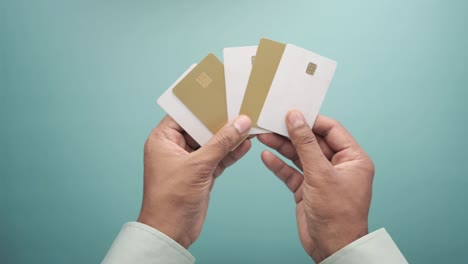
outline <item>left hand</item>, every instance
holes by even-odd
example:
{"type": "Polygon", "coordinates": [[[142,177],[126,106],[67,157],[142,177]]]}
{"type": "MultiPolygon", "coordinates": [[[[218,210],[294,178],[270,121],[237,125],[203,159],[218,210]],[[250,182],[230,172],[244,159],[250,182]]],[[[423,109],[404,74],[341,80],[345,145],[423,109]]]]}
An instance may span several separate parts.
{"type": "Polygon", "coordinates": [[[216,178],[228,167],[245,155],[252,145],[249,139],[244,141],[252,125],[250,119],[245,116],[238,117],[235,121],[224,126],[205,146],[201,147],[170,117],[166,116],[156,128],[152,131],[145,144],[144,159],[144,190],[142,206],[138,221],[154,228],[165,234],[187,249],[198,237],[201,231],[207,212],[210,193],[216,178]]]}

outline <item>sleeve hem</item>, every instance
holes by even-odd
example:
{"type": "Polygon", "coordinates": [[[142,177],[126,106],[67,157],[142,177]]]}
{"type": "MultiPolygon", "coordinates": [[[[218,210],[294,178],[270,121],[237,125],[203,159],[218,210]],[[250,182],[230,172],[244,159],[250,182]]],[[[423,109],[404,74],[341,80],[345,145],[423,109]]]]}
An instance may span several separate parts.
{"type": "Polygon", "coordinates": [[[126,224],[125,225],[125,226],[138,229],[147,233],[155,238],[155,239],[164,241],[165,243],[175,250],[180,253],[185,257],[191,262],[193,263],[195,262],[195,258],[185,248],[176,242],[165,234],[149,226],[139,222],[130,222],[126,224]]]}
{"type": "Polygon", "coordinates": [[[383,227],[351,243],[335,253],[320,263],[321,264],[330,264],[353,263],[394,263],[407,264],[407,262],[392,239],[383,227]]]}

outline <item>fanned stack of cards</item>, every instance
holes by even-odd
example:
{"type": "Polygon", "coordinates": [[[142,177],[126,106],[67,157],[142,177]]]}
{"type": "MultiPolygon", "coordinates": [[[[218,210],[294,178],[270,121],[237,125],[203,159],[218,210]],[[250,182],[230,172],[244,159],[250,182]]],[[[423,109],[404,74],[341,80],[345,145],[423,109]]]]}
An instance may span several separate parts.
{"type": "Polygon", "coordinates": [[[251,134],[269,133],[273,132],[288,137],[285,119],[287,112],[293,109],[301,111],[311,127],[314,123],[335,71],[336,67],[336,62],[291,44],[285,44],[262,38],[258,46],[224,48],[224,64],[211,53],[198,64],[193,64],[182,75],[158,100],[158,104],[198,143],[202,146],[221,128],[228,122],[242,114],[250,117],[252,121],[252,127],[251,134]]]}

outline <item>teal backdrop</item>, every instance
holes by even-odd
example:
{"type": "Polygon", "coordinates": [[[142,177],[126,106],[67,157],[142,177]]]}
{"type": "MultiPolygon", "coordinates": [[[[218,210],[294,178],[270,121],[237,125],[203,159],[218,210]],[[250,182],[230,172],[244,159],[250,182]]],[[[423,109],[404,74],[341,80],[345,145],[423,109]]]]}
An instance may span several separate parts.
{"type": "MultiPolygon", "coordinates": [[[[375,161],[376,172],[369,230],[386,227],[410,263],[468,263],[467,247],[468,199],[467,125],[468,65],[468,1],[435,0],[289,1],[168,1],[146,0],[133,1],[75,0],[0,0],[1,167],[0,263],[100,263],[123,223],[137,219],[142,195],[142,148],[147,135],[165,114],[155,101],[187,67],[212,51],[222,59],[222,48],[232,46],[255,45],[262,36],[301,46],[338,61],[338,68],[321,112],[340,120],[353,134],[375,161]]],[[[199,263],[313,263],[302,248],[297,235],[292,194],[261,163],[260,152],[265,148],[256,141],[250,153],[218,180],[213,191],[208,216],[200,238],[190,249],[199,263]]]]}

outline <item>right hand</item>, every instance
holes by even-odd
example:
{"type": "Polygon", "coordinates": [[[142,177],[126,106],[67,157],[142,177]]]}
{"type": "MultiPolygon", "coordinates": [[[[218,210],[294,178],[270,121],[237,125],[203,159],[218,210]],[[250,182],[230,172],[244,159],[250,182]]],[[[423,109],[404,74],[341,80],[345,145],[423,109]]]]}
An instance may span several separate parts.
{"type": "Polygon", "coordinates": [[[374,173],[374,166],[371,160],[345,128],[335,120],[322,116],[318,116],[313,129],[308,126],[302,114],[297,111],[291,111],[287,117],[287,126],[291,140],[275,134],[263,134],[258,136],[259,141],[276,150],[295,164],[300,171],[288,165],[274,154],[268,151],[262,152],[262,159],[265,165],[279,178],[284,181],[290,190],[294,193],[296,204],[296,214],[300,240],[307,253],[313,258],[315,262],[319,263],[337,251],[368,233],[368,215],[372,193],[372,184],[374,173]]]}
{"type": "Polygon", "coordinates": [[[220,176],[224,170],[245,155],[251,146],[250,139],[244,141],[252,124],[248,117],[242,116],[224,126],[207,144],[201,147],[170,117],[166,116],[152,132],[145,143],[144,166],[144,186],[142,206],[138,221],[154,228],[165,234],[187,249],[199,236],[207,214],[210,193],[216,178],[220,176]]]}

